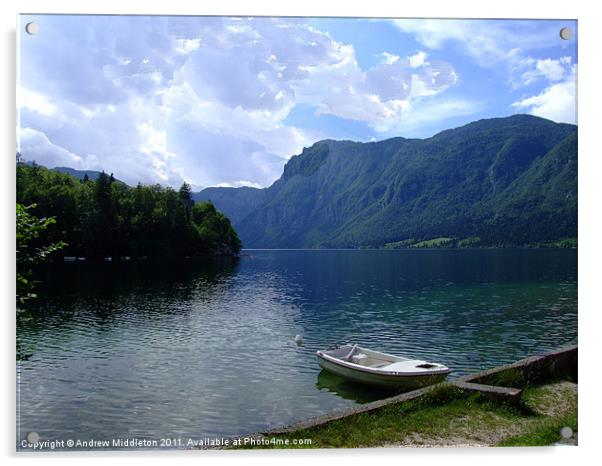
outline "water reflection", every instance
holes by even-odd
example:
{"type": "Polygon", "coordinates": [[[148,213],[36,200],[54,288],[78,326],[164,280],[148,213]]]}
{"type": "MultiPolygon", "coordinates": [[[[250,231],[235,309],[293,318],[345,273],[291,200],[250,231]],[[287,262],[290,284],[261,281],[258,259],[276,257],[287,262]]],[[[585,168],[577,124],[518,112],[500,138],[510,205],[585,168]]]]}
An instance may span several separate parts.
{"type": "Polygon", "coordinates": [[[380,387],[373,387],[349,381],[335,374],[323,370],[318,374],[316,386],[319,390],[324,390],[333,393],[342,398],[355,401],[359,403],[366,403],[403,393],[403,390],[382,388],[380,387]]]}
{"type": "Polygon", "coordinates": [[[45,282],[34,310],[19,325],[19,342],[34,354],[19,364],[19,437],[33,429],[44,438],[71,438],[75,433],[99,438],[237,435],[285,424],[332,410],[381,398],[386,393],[347,382],[320,370],[314,356],[316,350],[351,342],[387,352],[442,362],[454,370],[453,377],[577,341],[577,284],[575,251],[474,251],[255,251],[237,261],[173,264],[141,263],[111,264],[65,264],[45,271],[45,282]],[[304,345],[296,346],[294,336],[303,335],[304,345]]]}

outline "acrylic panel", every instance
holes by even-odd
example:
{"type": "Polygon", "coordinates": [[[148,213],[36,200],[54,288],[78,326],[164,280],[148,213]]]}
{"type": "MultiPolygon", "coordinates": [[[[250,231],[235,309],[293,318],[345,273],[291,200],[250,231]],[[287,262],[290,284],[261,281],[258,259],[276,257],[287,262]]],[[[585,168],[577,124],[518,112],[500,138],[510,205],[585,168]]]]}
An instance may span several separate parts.
{"type": "Polygon", "coordinates": [[[286,448],[539,445],[577,444],[577,20],[550,20],[54,15],[19,15],[17,29],[17,451],[51,451],[230,448],[286,448]]]}

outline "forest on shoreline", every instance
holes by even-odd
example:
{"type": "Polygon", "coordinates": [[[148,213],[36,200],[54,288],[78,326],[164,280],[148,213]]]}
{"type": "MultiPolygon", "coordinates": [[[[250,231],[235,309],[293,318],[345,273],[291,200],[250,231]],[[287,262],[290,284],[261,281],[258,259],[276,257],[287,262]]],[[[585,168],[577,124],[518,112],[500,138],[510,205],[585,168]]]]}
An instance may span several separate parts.
{"type": "Polygon", "coordinates": [[[211,202],[196,202],[192,200],[190,186],[184,183],[178,191],[168,187],[139,184],[135,187],[130,187],[103,172],[95,180],[85,177],[81,180],[71,175],[57,172],[35,164],[18,162],[16,178],[17,192],[17,204],[30,215],[40,219],[53,219],[39,236],[33,239],[27,247],[34,249],[46,244],[62,244],[61,255],[83,257],[89,260],[111,258],[173,258],[237,255],[243,245],[228,218],[218,211],[211,202]]]}

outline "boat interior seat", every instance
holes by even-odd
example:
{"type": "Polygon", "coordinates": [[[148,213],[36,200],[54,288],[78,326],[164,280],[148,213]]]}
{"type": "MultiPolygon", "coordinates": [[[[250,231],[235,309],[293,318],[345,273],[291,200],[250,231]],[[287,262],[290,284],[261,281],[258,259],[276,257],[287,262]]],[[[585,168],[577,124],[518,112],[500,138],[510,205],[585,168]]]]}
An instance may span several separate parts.
{"type": "Polygon", "coordinates": [[[353,354],[349,359],[349,363],[350,362],[361,365],[366,365],[368,358],[369,357],[365,354],[360,352],[360,353],[353,354]]]}
{"type": "Polygon", "coordinates": [[[427,368],[423,367],[419,367],[425,363],[425,361],[415,360],[407,360],[405,361],[400,361],[389,364],[383,367],[387,369],[387,370],[392,371],[402,372],[407,371],[412,371],[416,372],[427,371],[437,366],[433,365],[427,368]]]}
{"type": "Polygon", "coordinates": [[[381,368],[387,366],[391,364],[389,361],[383,361],[381,362],[375,363],[370,365],[370,367],[377,368],[381,368]]]}

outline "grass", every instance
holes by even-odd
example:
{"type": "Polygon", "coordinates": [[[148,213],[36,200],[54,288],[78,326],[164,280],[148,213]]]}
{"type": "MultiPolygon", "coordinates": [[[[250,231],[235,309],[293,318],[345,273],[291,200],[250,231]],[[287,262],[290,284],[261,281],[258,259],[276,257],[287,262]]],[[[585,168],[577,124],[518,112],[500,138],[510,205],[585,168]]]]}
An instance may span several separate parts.
{"type": "Polygon", "coordinates": [[[570,427],[575,434],[578,428],[577,403],[577,396],[573,389],[573,384],[560,381],[556,381],[547,385],[526,389],[523,394],[526,405],[531,407],[539,415],[524,433],[510,437],[498,443],[499,446],[544,446],[556,443],[561,440],[560,430],[564,427],[570,427]]]}
{"type": "Polygon", "coordinates": [[[261,446],[254,448],[344,448],[398,446],[450,446],[483,445],[492,446],[547,445],[555,443],[560,439],[560,428],[567,426],[577,431],[577,403],[575,385],[567,382],[555,383],[524,389],[523,403],[517,407],[492,402],[477,394],[464,392],[451,385],[436,386],[424,397],[404,403],[387,406],[375,412],[362,413],[314,427],[274,436],[279,441],[288,441],[288,446],[279,445],[261,446]],[[296,439],[311,439],[311,445],[293,445],[296,439]]]}
{"type": "Polygon", "coordinates": [[[387,243],[383,246],[385,250],[386,249],[397,249],[410,247],[412,245],[416,243],[416,239],[408,239],[404,240],[387,243]]]}
{"type": "Polygon", "coordinates": [[[577,248],[578,244],[577,238],[563,238],[555,240],[529,243],[528,245],[521,243],[516,244],[512,243],[481,243],[481,238],[477,235],[464,238],[440,237],[424,240],[417,240],[413,238],[392,242],[385,243],[382,247],[386,249],[428,248],[468,248],[491,247],[520,247],[543,248],[577,248]]]}
{"type": "Polygon", "coordinates": [[[523,434],[506,439],[498,443],[498,446],[547,446],[557,443],[562,440],[560,432],[563,427],[570,427],[575,434],[578,430],[577,413],[576,411],[559,418],[548,418],[542,420],[529,431],[523,434]]]}
{"type": "Polygon", "coordinates": [[[480,242],[481,238],[477,236],[473,236],[473,237],[464,238],[458,241],[457,243],[457,247],[460,248],[466,248],[473,247],[477,246],[480,242]]]}
{"type": "Polygon", "coordinates": [[[436,248],[447,247],[451,245],[453,238],[445,237],[441,237],[432,239],[421,241],[410,246],[413,248],[436,248]]]}
{"type": "Polygon", "coordinates": [[[505,387],[523,388],[529,385],[529,382],[526,378],[523,371],[518,368],[510,368],[490,376],[488,376],[476,381],[476,382],[490,385],[505,387]]]}
{"type": "Polygon", "coordinates": [[[571,238],[564,238],[552,241],[537,243],[538,246],[544,248],[577,248],[578,244],[578,239],[575,237],[571,238]]]}

